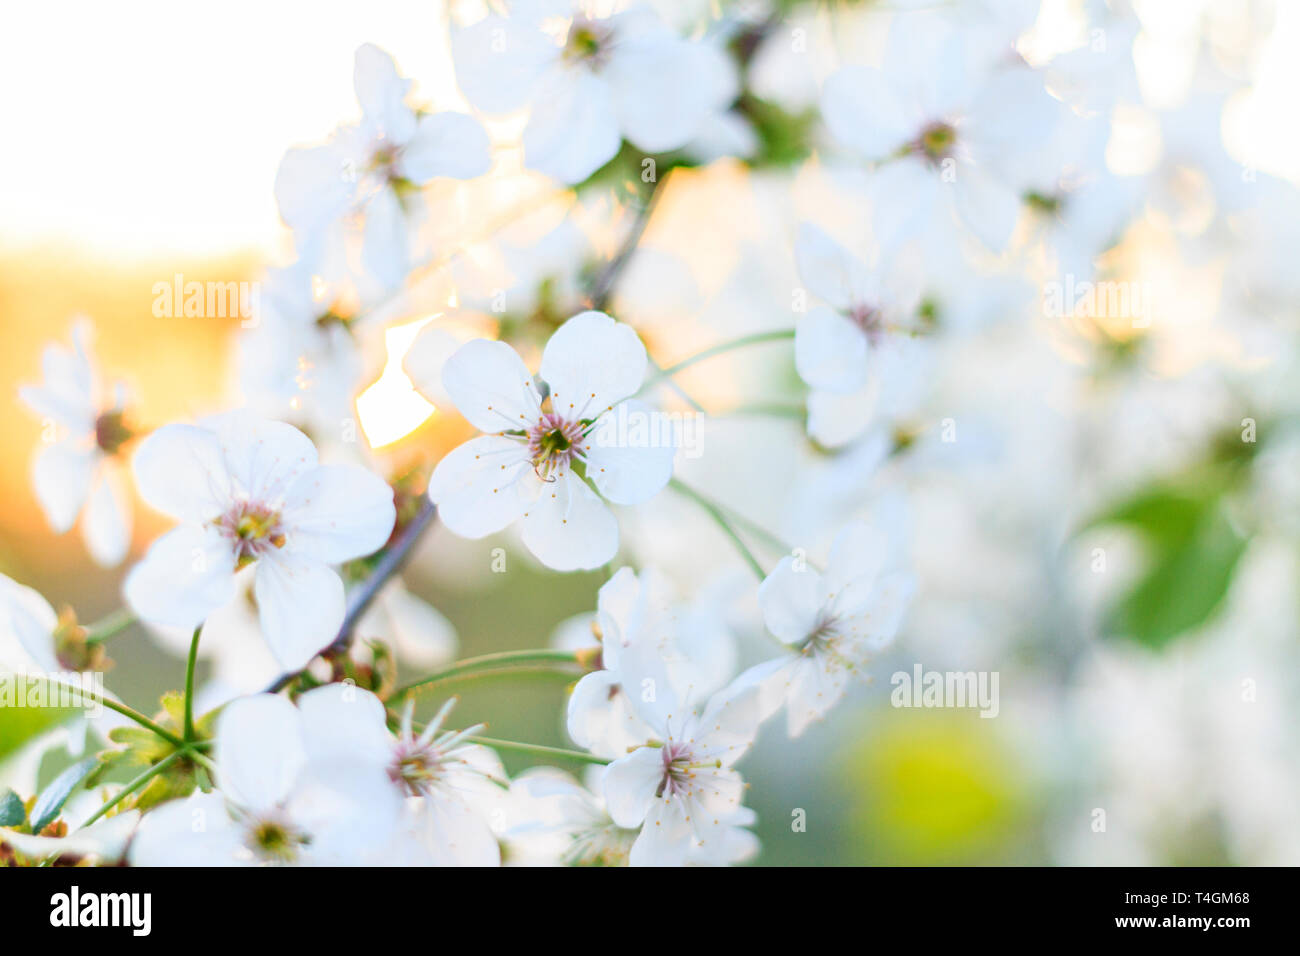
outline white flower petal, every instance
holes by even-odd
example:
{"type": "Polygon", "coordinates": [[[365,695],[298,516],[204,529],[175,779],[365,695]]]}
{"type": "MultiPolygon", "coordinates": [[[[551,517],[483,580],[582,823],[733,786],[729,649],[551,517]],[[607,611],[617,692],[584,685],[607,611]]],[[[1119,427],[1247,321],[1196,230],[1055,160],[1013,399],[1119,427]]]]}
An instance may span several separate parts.
{"type": "Polygon", "coordinates": [[[429,482],[428,494],[439,510],[439,519],[453,532],[462,537],[477,539],[502,530],[525,513],[534,495],[537,482],[524,445],[519,440],[487,434],[460,445],[440,460],[429,482]]]}
{"type": "Polygon", "coordinates": [[[860,284],[860,275],[867,271],[865,265],[820,228],[809,222],[801,223],[795,246],[795,257],[801,280],[814,294],[823,299],[836,310],[845,311],[855,304],[854,291],[860,284]]]}
{"type": "Polygon", "coordinates": [[[335,683],[311,690],[297,698],[297,705],[301,718],[304,743],[309,760],[350,760],[363,764],[386,765],[392,756],[394,741],[386,726],[386,713],[382,703],[373,693],[351,685],[335,683]]]}
{"type": "Polygon", "coordinates": [[[431,854],[435,866],[498,866],[500,862],[500,846],[486,819],[473,807],[453,794],[426,800],[415,832],[431,854]]]}
{"type": "Polygon", "coordinates": [[[662,751],[660,747],[642,747],[609,764],[603,779],[604,796],[610,816],[620,827],[633,828],[639,826],[646,817],[664,774],[662,751]]]}
{"type": "Polygon", "coordinates": [[[794,669],[801,657],[787,654],[755,665],[743,672],[733,680],[731,686],[736,689],[754,688],[757,692],[757,715],[760,722],[765,721],[775,714],[785,702],[794,669]]]}
{"type": "Polygon", "coordinates": [[[374,761],[359,763],[352,758],[309,760],[299,777],[287,805],[288,814],[294,825],[311,836],[311,842],[304,849],[302,862],[320,866],[347,866],[386,864],[386,860],[375,852],[390,842],[402,817],[403,794],[392,782],[384,766],[374,761]]]}
{"type": "Polygon", "coordinates": [[[798,374],[810,386],[843,393],[855,390],[862,386],[867,376],[867,338],[860,328],[844,316],[824,306],[818,306],[809,311],[797,324],[795,338],[795,358],[798,374]]]}
{"type": "Polygon", "coordinates": [[[178,520],[197,522],[207,521],[219,515],[231,499],[232,487],[220,438],[212,429],[182,424],[165,425],[144,439],[133,457],[133,472],[141,498],[152,507],[178,520]]]}
{"type": "MultiPolygon", "coordinates": [[[[19,656],[25,655],[44,672],[53,672],[60,669],[54,651],[53,632],[57,624],[57,615],[49,603],[35,590],[0,574],[0,642],[8,644],[7,638],[15,639],[22,651],[14,651],[19,656]]],[[[2,661],[13,666],[20,666],[18,661],[2,661]]]]}
{"type": "Polygon", "coordinates": [[[299,712],[287,699],[273,694],[258,694],[236,700],[227,705],[218,717],[215,741],[215,750],[220,788],[242,809],[260,814],[273,810],[287,798],[307,759],[299,712]]]}
{"type": "Polygon", "coordinates": [[[215,432],[220,442],[223,457],[234,487],[256,500],[269,503],[281,498],[299,475],[317,466],[317,454],[314,444],[300,429],[286,423],[264,418],[243,410],[227,413],[205,420],[203,426],[215,432]]]}
{"type": "Polygon", "coordinates": [[[87,436],[93,432],[96,416],[95,411],[89,403],[89,397],[48,386],[21,386],[18,391],[21,401],[38,415],[68,429],[75,436],[87,436]]]}
{"type": "Polygon", "coordinates": [[[479,430],[491,434],[530,427],[539,416],[540,400],[532,383],[532,376],[513,348],[502,342],[476,338],[462,346],[446,361],[443,371],[443,385],[462,415],[479,430]]]}
{"type": "Polygon", "coordinates": [[[491,143],[482,125],[474,118],[463,113],[446,112],[421,116],[413,138],[403,149],[397,163],[398,173],[421,186],[435,177],[449,177],[459,179],[471,179],[485,174],[491,167],[491,143]]]}
{"type": "Polygon", "coordinates": [[[38,452],[32,465],[32,480],[37,499],[52,529],[59,533],[65,532],[72,527],[89,494],[95,469],[100,457],[95,448],[81,448],[66,440],[49,445],[38,452]]]}
{"type": "Polygon", "coordinates": [[[653,736],[654,732],[637,714],[632,708],[626,694],[619,688],[618,675],[606,670],[600,670],[585,675],[574,688],[566,708],[566,726],[569,734],[576,744],[599,756],[613,758],[624,756],[631,747],[637,746],[653,736]]]}
{"type": "Polygon", "coordinates": [[[462,341],[450,332],[433,322],[422,328],[402,360],[403,369],[417,391],[436,406],[445,407],[455,404],[443,385],[443,372],[448,360],[462,346],[462,341]]]}
{"type": "Polygon", "coordinates": [[[344,585],[336,572],[324,564],[283,552],[262,557],[257,564],[254,588],[263,636],[277,660],[285,670],[295,670],[303,667],[335,638],[345,613],[344,585]]]}
{"type": "MultiPolygon", "coordinates": [[[[942,179],[943,171],[932,169],[922,160],[910,156],[887,163],[875,170],[870,183],[873,236],[882,248],[893,248],[925,227],[934,224],[940,199],[953,184],[942,179]]],[[[939,228],[947,227],[948,223],[940,223],[939,228]]]]}
{"type": "Polygon", "coordinates": [[[522,138],[526,166],[570,185],[584,181],[617,154],[621,140],[619,123],[608,83],[583,70],[569,72],[555,71],[540,83],[529,121],[522,138]]]}
{"type": "Polygon", "coordinates": [[[235,555],[230,545],[214,527],[203,528],[186,525],[179,527],[157,539],[141,561],[131,569],[123,586],[127,602],[141,618],[152,623],[190,629],[194,628],[212,612],[230,600],[234,593],[235,555]]]}
{"type": "Polygon", "coordinates": [[[91,825],[58,838],[19,833],[9,828],[0,828],[0,843],[8,843],[14,850],[30,859],[41,860],[54,854],[93,858],[104,863],[112,863],[121,859],[140,817],[139,811],[129,810],[98,821],[91,825]]]}
{"type": "Polygon", "coordinates": [[[115,567],[125,558],[129,548],[131,520],[130,501],[115,468],[105,467],[100,469],[89,498],[82,526],[83,536],[92,559],[101,567],[115,567]]]}
{"type": "Polygon", "coordinates": [[[609,63],[602,75],[608,78],[619,123],[625,138],[644,152],[657,153],[677,149],[687,144],[702,128],[709,114],[726,106],[736,92],[735,68],[714,46],[684,41],[662,27],[619,39],[614,46],[609,63]]]}
{"type": "Polygon", "coordinates": [[[820,599],[820,575],[806,564],[802,570],[795,570],[794,557],[786,556],[760,585],[758,598],[765,625],[771,633],[787,644],[795,644],[807,638],[815,629],[821,609],[820,599]]]}
{"type": "Polygon", "coordinates": [[[281,161],[274,183],[274,194],[281,218],[292,230],[314,235],[341,217],[352,204],[356,192],[355,171],[350,169],[348,152],[332,141],[324,145],[308,148],[294,148],[287,151],[281,161]]]}
{"type": "Polygon", "coordinates": [[[1013,233],[1020,211],[1020,199],[1011,185],[992,170],[967,164],[963,166],[955,183],[951,184],[956,209],[963,222],[991,251],[1000,252],[1005,249],[1013,233]]]}
{"type": "Polygon", "coordinates": [[[820,444],[830,448],[836,448],[847,444],[860,435],[875,421],[879,410],[879,383],[869,380],[861,389],[848,393],[834,392],[822,389],[814,389],[809,396],[807,430],[809,435],[820,444]]]}
{"type": "Polygon", "coordinates": [[[661,797],[653,800],[640,835],[634,843],[629,854],[629,865],[637,867],[662,867],[683,865],[695,842],[695,831],[686,819],[686,809],[682,800],[671,797],[661,797]]]}
{"type": "Polygon", "coordinates": [[[164,867],[187,866],[224,867],[240,865],[241,832],[229,815],[224,798],[218,793],[196,793],[186,799],[170,801],[150,811],[141,822],[129,848],[129,861],[133,867],[164,867]]]}
{"type": "Polygon", "coordinates": [[[382,188],[371,197],[365,208],[362,249],[362,260],[368,273],[376,279],[384,289],[394,289],[403,282],[410,268],[410,231],[406,211],[394,190],[390,188],[382,188]]]}
{"type": "Polygon", "coordinates": [[[787,701],[787,734],[792,738],[800,736],[811,723],[822,718],[843,695],[847,684],[847,672],[838,667],[832,668],[823,660],[814,657],[800,659],[792,669],[787,701]]]}
{"type": "Polygon", "coordinates": [[[384,545],[392,533],[396,515],[392,489],[379,476],[359,465],[320,465],[299,475],[286,494],[281,515],[287,538],[286,550],[321,563],[338,564],[373,553],[384,545]]]}
{"type": "Polygon", "coordinates": [[[569,318],[551,337],[544,350],[540,370],[541,377],[549,385],[552,407],[555,412],[567,418],[591,419],[633,394],[641,387],[647,364],[646,351],[635,331],[602,312],[586,311],[569,318]]]}
{"type": "Polygon", "coordinates": [[[840,608],[848,607],[853,598],[853,592],[872,589],[888,555],[888,538],[883,532],[863,520],[855,520],[846,525],[836,536],[821,584],[823,590],[822,601],[827,602],[838,599],[840,608]]]}
{"type": "Polygon", "coordinates": [[[882,70],[861,66],[849,66],[836,71],[825,81],[821,101],[821,112],[829,129],[836,138],[868,159],[883,160],[919,133],[916,113],[907,106],[895,82],[882,70]]]}
{"type": "Polygon", "coordinates": [[[622,646],[631,640],[641,622],[639,615],[644,603],[643,586],[632,567],[622,567],[597,592],[597,619],[601,629],[602,659],[606,670],[619,670],[619,659],[622,646]]]}
{"type": "Polygon", "coordinates": [[[661,414],[641,401],[627,400],[600,419],[592,435],[592,442],[586,457],[586,473],[604,497],[617,504],[634,505],[647,501],[665,487],[672,477],[675,451],[672,444],[673,436],[660,434],[661,414]]]}
{"type": "Polygon", "coordinates": [[[551,483],[544,483],[536,499],[525,513],[522,522],[523,541],[535,557],[548,567],[557,571],[587,570],[599,567],[613,559],[618,547],[618,527],[616,519],[602,500],[575,474],[567,472],[551,483]]]}
{"type": "Polygon", "coordinates": [[[504,113],[522,108],[534,94],[542,74],[559,59],[561,52],[556,43],[540,30],[520,17],[488,16],[467,27],[452,30],[451,49],[458,84],[469,102],[478,109],[488,113],[504,113]]]}
{"type": "Polygon", "coordinates": [[[760,719],[760,695],[757,688],[729,685],[710,699],[700,719],[697,734],[699,754],[708,758],[715,758],[725,767],[731,766],[745,753],[754,742],[760,719]]]}
{"type": "Polygon", "coordinates": [[[367,123],[375,132],[382,134],[387,141],[399,145],[406,143],[413,134],[416,123],[414,113],[404,102],[411,81],[401,78],[391,56],[373,44],[367,43],[357,48],[354,59],[354,89],[367,123]]]}

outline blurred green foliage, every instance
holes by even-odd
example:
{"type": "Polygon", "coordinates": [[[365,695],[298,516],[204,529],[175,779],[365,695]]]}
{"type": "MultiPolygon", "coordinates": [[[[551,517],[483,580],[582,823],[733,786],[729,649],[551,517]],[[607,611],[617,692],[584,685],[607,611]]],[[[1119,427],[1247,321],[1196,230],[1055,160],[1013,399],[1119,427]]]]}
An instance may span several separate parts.
{"type": "MultiPolygon", "coordinates": [[[[0,761],[4,760],[23,746],[26,742],[59,725],[74,713],[73,709],[61,708],[17,706],[0,706],[0,761]]],[[[0,677],[0,697],[4,697],[7,691],[14,694],[16,704],[20,695],[17,690],[8,691],[11,679],[0,677]]]]}
{"type": "Polygon", "coordinates": [[[1146,487],[1090,521],[1087,528],[1118,525],[1131,529],[1140,537],[1150,556],[1144,573],[1108,612],[1104,625],[1105,633],[1157,649],[1209,621],[1222,604],[1249,539],[1227,519],[1227,498],[1238,488],[1244,470],[1234,461],[1219,460],[1209,466],[1195,468],[1164,482],[1146,487]]]}

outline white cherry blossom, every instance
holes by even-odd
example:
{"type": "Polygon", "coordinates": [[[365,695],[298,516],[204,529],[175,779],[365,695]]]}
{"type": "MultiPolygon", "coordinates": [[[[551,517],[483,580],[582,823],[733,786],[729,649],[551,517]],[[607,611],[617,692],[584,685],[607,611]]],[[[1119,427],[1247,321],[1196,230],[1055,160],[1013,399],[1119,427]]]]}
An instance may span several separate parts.
{"type": "Polygon", "coordinates": [[[418,189],[437,177],[470,179],[486,173],[490,165],[490,142],[480,123],[466,114],[452,112],[430,113],[415,110],[406,101],[411,82],[400,76],[390,55],[369,43],[355,51],[354,86],[363,117],[358,124],[341,127],[324,146],[291,149],[284,158],[276,178],[275,192],[281,215],[298,237],[300,251],[309,256],[321,254],[320,245],[341,242],[340,231],[360,229],[362,263],[383,289],[400,285],[411,265],[410,218],[419,216],[418,189]]]}
{"type": "Polygon", "coordinates": [[[483,729],[481,724],[461,731],[444,730],[444,723],[455,701],[450,699],[420,733],[413,731],[411,701],[404,711],[398,736],[389,733],[383,703],[369,691],[334,683],[306,693],[298,700],[304,723],[307,754],[321,779],[364,779],[366,790],[377,795],[367,811],[375,827],[389,829],[391,841],[416,841],[427,865],[496,866],[500,860],[499,847],[488,821],[482,789],[504,785],[506,777],[494,752],[463,739],[483,729]]]}
{"type": "Polygon", "coordinates": [[[674,448],[657,439],[654,414],[650,407],[632,397],[642,385],[647,362],[645,350],[635,332],[602,312],[588,311],[574,316],[552,335],[543,352],[539,376],[547,389],[541,392],[518,354],[506,343],[479,339],[462,346],[444,365],[443,384],[459,411],[484,434],[452,450],[439,463],[430,480],[429,493],[448,529],[466,538],[482,538],[519,521],[525,546],[546,566],[564,571],[599,567],[613,558],[618,546],[618,525],[604,500],[623,505],[639,504],[656,494],[671,478],[674,448]]]}
{"type": "Polygon", "coordinates": [[[1018,219],[1021,198],[1014,188],[1042,158],[1034,148],[1051,133],[1064,108],[1049,96],[1040,75],[1022,62],[994,61],[954,23],[935,16],[898,17],[890,29],[882,66],[848,66],[827,78],[820,103],[823,116],[835,139],[877,165],[873,185],[873,222],[880,241],[887,246],[920,232],[950,242],[954,216],[994,252],[1006,248],[1018,219]]]}
{"type": "Polygon", "coordinates": [[[715,609],[678,603],[665,576],[651,568],[638,575],[627,567],[621,569],[599,590],[596,620],[601,636],[600,668],[583,676],[575,686],[567,706],[567,729],[574,741],[598,756],[618,757],[647,738],[649,730],[629,698],[644,691],[637,683],[624,687],[625,674],[633,680],[645,670],[639,659],[648,654],[663,665],[675,687],[690,701],[701,699],[720,687],[734,672],[735,649],[733,641],[715,609]]]}
{"type": "Polygon", "coordinates": [[[71,349],[55,344],[48,345],[42,359],[44,378],[41,384],[21,387],[18,396],[32,411],[44,418],[47,443],[37,453],[32,465],[32,479],[38,502],[52,528],[60,534],[70,529],[81,515],[82,535],[92,559],[101,566],[112,567],[121,562],[129,549],[132,519],[129,492],[122,482],[118,457],[123,445],[132,437],[125,421],[126,390],[120,383],[110,388],[100,379],[90,349],[94,327],[84,317],[73,324],[71,349]]]}
{"type": "Polygon", "coordinates": [[[331,566],[373,553],[387,541],[396,519],[392,491],[381,478],[356,465],[320,465],[312,442],[295,427],[235,411],[195,425],[168,425],[150,435],[135,454],[134,466],[139,493],[146,502],[181,523],[154,543],[145,557],[129,574],[124,587],[127,600],[141,617],[154,623],[192,629],[235,596],[235,571],[255,563],[254,589],[263,638],[285,670],[299,669],[332,640],[344,616],[344,583],[331,566]]]}
{"type": "Polygon", "coordinates": [[[653,9],[641,4],[605,17],[590,11],[588,3],[576,2],[560,17],[535,15],[517,3],[509,16],[490,15],[453,33],[452,48],[459,85],[472,104],[487,113],[506,113],[532,106],[523,137],[525,164],[567,184],[580,183],[616,155],[624,139],[645,152],[656,153],[679,149],[705,133],[713,120],[734,100],[738,90],[734,68],[719,48],[707,42],[684,40],[663,23],[653,9]]]}
{"type": "Polygon", "coordinates": [[[759,693],[756,688],[731,685],[713,695],[699,712],[673,684],[662,662],[645,661],[640,673],[630,678],[643,692],[628,696],[639,717],[652,731],[641,745],[610,764],[603,778],[603,793],[611,819],[622,828],[642,828],[629,853],[630,865],[683,865],[694,852],[713,850],[747,814],[742,804],[745,783],[733,765],[752,745],[759,723],[759,693]]]}
{"type": "Polygon", "coordinates": [[[789,654],[752,668],[736,680],[738,685],[759,687],[759,707],[764,720],[785,703],[790,737],[799,736],[813,720],[820,718],[841,698],[851,678],[861,676],[871,656],[892,643],[915,587],[909,574],[891,570],[886,535],[865,522],[855,520],[837,535],[824,573],[787,555],[759,588],[759,602],[767,629],[790,648],[789,654]]]}
{"type": "Polygon", "coordinates": [[[807,222],[800,229],[795,250],[800,277],[811,292],[827,304],[814,306],[796,324],[795,357],[798,374],[810,386],[808,434],[828,448],[843,445],[864,432],[873,422],[907,408],[921,386],[928,351],[917,314],[920,298],[920,277],[897,259],[889,270],[869,267],[819,228],[807,222]]]}

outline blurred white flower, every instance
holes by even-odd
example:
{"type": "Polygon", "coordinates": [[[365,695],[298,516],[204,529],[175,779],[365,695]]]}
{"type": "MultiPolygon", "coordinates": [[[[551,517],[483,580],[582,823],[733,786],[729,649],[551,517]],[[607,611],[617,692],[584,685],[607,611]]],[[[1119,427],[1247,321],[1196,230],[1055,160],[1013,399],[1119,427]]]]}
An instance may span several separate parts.
{"type": "Polygon", "coordinates": [[[470,116],[455,112],[420,113],[405,103],[411,81],[401,78],[391,57],[370,43],[356,50],[353,84],[363,113],[360,124],[341,127],[324,146],[291,149],[283,158],[274,187],[281,215],[299,239],[300,252],[313,243],[336,241],[337,237],[328,235],[361,223],[363,264],[385,289],[402,283],[410,267],[410,237],[411,193],[438,177],[469,179],[482,175],[490,168],[490,142],[481,125],[470,116]]]}
{"type": "Polygon", "coordinates": [[[287,268],[270,270],[261,285],[256,321],[239,339],[238,371],[241,392],[248,405],[268,417],[299,423],[319,434],[334,434],[344,422],[355,417],[354,399],[361,386],[366,365],[349,308],[316,298],[314,272],[308,263],[300,261],[287,268]]]}
{"type": "Polygon", "coordinates": [[[122,859],[141,816],[140,811],[128,810],[97,821],[89,826],[77,829],[60,838],[22,833],[10,828],[0,828],[0,844],[7,844],[14,851],[32,861],[42,861],[53,856],[74,857],[101,865],[115,864],[122,859]]]}
{"type": "Polygon", "coordinates": [[[837,536],[824,574],[787,555],[759,588],[759,604],[768,630],[790,648],[790,654],[753,667],[738,678],[737,685],[758,687],[760,713],[764,720],[785,703],[789,733],[791,737],[800,735],[812,721],[823,717],[843,694],[849,678],[862,675],[871,655],[892,643],[914,589],[911,577],[901,571],[884,572],[890,563],[886,536],[863,521],[854,521],[837,536]]]}
{"type": "Polygon", "coordinates": [[[192,629],[234,596],[236,571],[256,562],[254,589],[263,637],[285,670],[299,669],[332,640],[344,616],[344,586],[331,566],[374,552],[386,542],[396,521],[392,490],[375,474],[355,465],[318,465],[315,446],[303,433],[289,425],[234,411],[197,425],[168,425],[151,434],[133,459],[138,488],[145,502],[183,523],[154,542],[145,558],[129,573],[124,587],[127,600],[140,617],[155,623],[192,629]]]}
{"type": "Polygon", "coordinates": [[[34,665],[44,672],[51,673],[64,669],[57,656],[55,633],[59,625],[58,616],[51,605],[40,593],[0,574],[0,667],[18,669],[28,664],[34,665]]]}
{"type": "Polygon", "coordinates": [[[993,62],[954,24],[929,17],[896,18],[889,35],[882,67],[853,66],[842,68],[825,81],[821,103],[823,117],[836,139],[878,165],[873,181],[873,223],[880,242],[887,247],[920,231],[950,243],[953,215],[994,252],[1005,249],[1017,221],[1021,199],[1014,186],[1043,160],[1035,147],[1050,135],[1064,108],[1047,94],[1040,74],[1023,64],[993,62]]]}
{"type": "Polygon", "coordinates": [[[670,679],[688,700],[700,699],[720,687],[734,674],[735,644],[725,627],[720,609],[677,604],[667,578],[650,568],[638,575],[628,567],[620,569],[599,591],[596,621],[601,633],[601,668],[583,676],[575,686],[567,706],[567,729],[574,742],[599,756],[616,758],[647,739],[650,731],[629,699],[645,689],[637,685],[623,686],[625,673],[637,676],[645,671],[636,659],[647,654],[664,666],[670,679]]]}
{"type": "Polygon", "coordinates": [[[383,847],[390,834],[390,824],[372,811],[383,799],[385,790],[366,774],[341,772],[344,768],[322,768],[320,773],[308,768],[308,751],[302,715],[287,699],[261,693],[229,703],[219,717],[215,744],[218,790],[166,803],[147,814],[130,847],[129,860],[135,866],[347,865],[365,863],[368,853],[383,847]]]}
{"type": "Polygon", "coordinates": [[[739,91],[734,67],[722,51],[710,43],[685,41],[664,24],[654,10],[642,5],[603,18],[587,14],[587,3],[574,2],[566,16],[532,16],[518,4],[509,17],[491,15],[452,33],[452,49],[459,85],[473,106],[487,113],[506,113],[532,105],[523,140],[525,165],[569,184],[580,183],[615,156],[624,139],[648,154],[679,149],[709,131],[708,121],[730,105],[739,91]]]}
{"type": "Polygon", "coordinates": [[[461,414],[485,434],[454,449],[440,461],[429,482],[429,493],[448,529],[463,537],[480,538],[520,521],[524,543],[541,562],[556,570],[591,569],[611,561],[618,547],[618,524],[601,497],[617,504],[638,504],[658,493],[671,477],[674,449],[667,443],[655,441],[654,412],[645,404],[630,398],[641,387],[647,363],[645,349],[633,330],[599,311],[576,314],[554,333],[544,349],[539,374],[548,390],[541,393],[517,353],[505,343],[480,339],[465,344],[445,364],[442,383],[461,414]],[[646,435],[621,434],[624,418],[646,435]]]}
{"type": "Polygon", "coordinates": [[[51,527],[60,534],[70,529],[84,509],[82,533],[88,550],[95,563],[108,568],[120,563],[129,549],[132,514],[129,495],[121,483],[116,456],[132,435],[124,420],[126,393],[121,383],[108,390],[99,378],[90,351],[93,328],[88,318],[74,322],[71,350],[50,343],[43,354],[44,381],[39,385],[20,387],[19,396],[30,409],[45,419],[46,445],[36,455],[31,473],[37,499],[51,527]]]}

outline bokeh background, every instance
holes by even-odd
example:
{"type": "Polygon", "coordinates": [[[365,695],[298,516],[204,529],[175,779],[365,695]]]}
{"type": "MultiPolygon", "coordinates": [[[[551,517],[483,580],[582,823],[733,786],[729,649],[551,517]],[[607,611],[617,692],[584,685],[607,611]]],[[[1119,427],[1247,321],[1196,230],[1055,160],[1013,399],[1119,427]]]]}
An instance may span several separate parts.
{"type": "MultiPolygon", "coordinates": [[[[1230,290],[1235,262],[1195,243],[1196,223],[1171,225],[1154,214],[1121,251],[1128,275],[1155,288],[1160,309],[1150,330],[1034,320],[998,326],[945,358],[937,399],[973,425],[955,447],[920,465],[835,462],[806,445],[798,422],[744,418],[709,425],[706,455],[684,466],[691,478],[763,526],[780,531],[821,508],[905,494],[921,591],[897,645],[831,719],[792,744],[774,722],[744,765],[766,863],[1294,863],[1300,861],[1300,671],[1297,656],[1295,299],[1238,318],[1230,290]],[[919,663],[928,669],[998,671],[1002,701],[996,720],[969,710],[906,710],[889,706],[889,675],[919,663]],[[1259,422],[1259,444],[1240,441],[1244,418],[1259,422]],[[791,829],[794,811],[806,811],[806,831],[791,829]]],[[[431,3],[51,3],[7,8],[0,37],[0,331],[0,570],[91,620],[116,609],[125,567],[106,572],[90,563],[77,532],[53,536],[35,502],[28,472],[41,424],[17,402],[17,385],[38,380],[43,345],[67,337],[73,315],[93,316],[102,368],[129,384],[141,424],[155,425],[218,409],[231,400],[235,319],[154,318],[152,285],[177,273],[203,281],[251,280],[290,253],[271,190],[280,155],[355,114],[350,58],[362,41],[384,47],[441,109],[461,105],[446,48],[446,10],[431,3]]],[[[1140,175],[1161,161],[1148,133],[1165,112],[1187,107],[1219,135],[1234,170],[1300,183],[1300,137],[1293,96],[1300,83],[1300,4],[1169,2],[1137,3],[1133,60],[1148,110],[1126,117],[1109,162],[1140,175]],[[1231,95],[1198,101],[1192,80],[1206,56],[1236,81],[1231,95]]],[[[814,208],[834,218],[834,191],[813,157],[806,166],[758,174],[726,161],[668,182],[643,244],[691,264],[690,334],[650,324],[649,349],[664,364],[719,339],[788,322],[791,225],[814,208]]],[[[601,575],[549,575],[512,550],[508,575],[481,573],[496,542],[462,543],[439,529],[424,544],[405,580],[455,625],[463,655],[544,645],[559,622],[593,607],[601,575]]],[[[375,385],[359,416],[384,468],[426,467],[463,432],[412,392],[400,362],[411,335],[398,332],[374,360],[375,385]]],[[[490,721],[492,735],[561,746],[562,679],[543,676],[461,690],[460,718],[490,721]]],[[[670,501],[625,523],[659,521],[677,530],[654,556],[684,586],[736,587],[727,543],[684,504],[670,501]]],[[[138,627],[112,641],[110,687],[143,710],[183,680],[183,660],[138,627]]],[[[755,383],[794,380],[787,357],[723,360],[682,380],[723,406],[755,383]]],[[[1083,3],[1044,2],[1037,42],[1065,49],[1076,40],[1083,3]]],[[[36,717],[0,713],[0,760],[10,763],[36,717]]],[[[734,601],[734,622],[744,648],[761,648],[750,597],[734,601]]],[[[137,503],[133,557],[166,525],[137,503]]],[[[1296,252],[1300,235],[1279,207],[1272,253],[1296,252]]],[[[844,11],[821,3],[797,11],[813,25],[844,11]]],[[[653,313],[633,284],[622,306],[653,313]]],[[[38,772],[48,780],[65,757],[52,752],[38,772]]]]}

